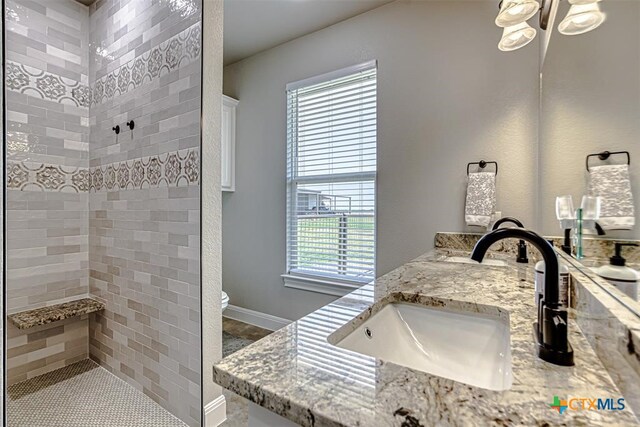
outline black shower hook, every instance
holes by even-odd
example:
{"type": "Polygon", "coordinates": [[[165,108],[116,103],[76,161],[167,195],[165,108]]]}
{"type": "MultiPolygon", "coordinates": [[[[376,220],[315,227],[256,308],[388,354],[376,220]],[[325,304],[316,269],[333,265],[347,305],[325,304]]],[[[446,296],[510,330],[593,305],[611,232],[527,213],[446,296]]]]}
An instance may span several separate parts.
{"type": "Polygon", "coordinates": [[[121,126],[117,125],[111,129],[116,133],[116,135],[120,133],[120,127],[121,126]]]}
{"type": "Polygon", "coordinates": [[[135,124],[133,120],[129,120],[131,121],[126,122],[126,125],[130,128],[128,129],[133,130],[135,126],[135,124]]]}
{"type": "Polygon", "coordinates": [[[593,157],[598,157],[599,160],[604,161],[608,159],[611,155],[624,154],[627,156],[627,165],[630,165],[630,153],[627,151],[616,151],[612,152],[608,151],[602,151],[604,152],[590,154],[586,156],[586,168],[588,172],[589,170],[589,159],[593,157]]]}
{"type": "Polygon", "coordinates": [[[495,165],[495,173],[497,176],[498,170],[498,163],[494,161],[486,161],[482,160],[478,162],[471,162],[467,164],[467,175],[469,175],[470,171],[469,169],[471,165],[477,165],[482,169],[484,169],[488,164],[492,164],[495,165]]]}

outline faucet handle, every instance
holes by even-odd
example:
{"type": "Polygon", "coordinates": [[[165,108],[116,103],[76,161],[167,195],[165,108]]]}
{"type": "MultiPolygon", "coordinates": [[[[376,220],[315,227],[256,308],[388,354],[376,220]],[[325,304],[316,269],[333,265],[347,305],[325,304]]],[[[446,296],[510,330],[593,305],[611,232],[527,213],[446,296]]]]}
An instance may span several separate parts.
{"type": "Polygon", "coordinates": [[[518,255],[516,261],[518,263],[528,263],[529,261],[528,257],[527,256],[527,248],[526,243],[524,240],[520,240],[518,244],[518,255]]]}
{"type": "Polygon", "coordinates": [[[567,328],[567,323],[563,316],[557,315],[553,317],[553,321],[555,325],[556,328],[561,327],[567,328]]]}
{"type": "Polygon", "coordinates": [[[542,333],[543,343],[547,346],[562,351],[566,351],[568,342],[567,335],[567,318],[568,318],[566,310],[559,308],[554,308],[547,306],[543,306],[543,318],[542,333]]]}
{"type": "Polygon", "coordinates": [[[539,356],[544,360],[558,365],[567,366],[574,366],[573,351],[568,339],[568,314],[565,308],[557,307],[552,307],[545,305],[542,308],[542,325],[539,325],[540,330],[538,346],[539,346],[539,356]]]}

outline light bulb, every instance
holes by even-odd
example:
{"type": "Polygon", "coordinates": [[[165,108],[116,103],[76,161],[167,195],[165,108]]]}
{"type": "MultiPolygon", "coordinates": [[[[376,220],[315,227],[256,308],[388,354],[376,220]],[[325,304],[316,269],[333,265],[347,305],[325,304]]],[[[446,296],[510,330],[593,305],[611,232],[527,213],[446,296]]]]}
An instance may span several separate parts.
{"type": "Polygon", "coordinates": [[[566,16],[558,27],[559,33],[566,35],[579,35],[595,29],[601,25],[604,22],[606,15],[601,11],[597,2],[593,2],[586,4],[572,4],[566,16]]]}
{"type": "Polygon", "coordinates": [[[495,21],[496,25],[500,27],[507,27],[516,25],[526,21],[534,15],[535,15],[540,8],[539,3],[535,0],[503,0],[499,13],[495,21]]]}
{"type": "Polygon", "coordinates": [[[535,38],[537,31],[525,22],[520,23],[520,24],[504,28],[502,37],[497,47],[502,51],[512,51],[523,47],[529,43],[535,38]]]}

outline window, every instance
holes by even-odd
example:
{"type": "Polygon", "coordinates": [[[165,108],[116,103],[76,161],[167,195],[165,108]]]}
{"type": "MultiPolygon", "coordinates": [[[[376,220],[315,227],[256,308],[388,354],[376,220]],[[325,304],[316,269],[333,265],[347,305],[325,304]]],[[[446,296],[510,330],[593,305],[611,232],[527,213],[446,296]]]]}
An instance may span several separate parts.
{"type": "Polygon", "coordinates": [[[376,63],[372,62],[287,85],[287,130],[288,148],[287,171],[287,272],[285,276],[297,280],[308,277],[311,281],[353,285],[370,281],[375,277],[375,188],[376,166],[376,63]]]}

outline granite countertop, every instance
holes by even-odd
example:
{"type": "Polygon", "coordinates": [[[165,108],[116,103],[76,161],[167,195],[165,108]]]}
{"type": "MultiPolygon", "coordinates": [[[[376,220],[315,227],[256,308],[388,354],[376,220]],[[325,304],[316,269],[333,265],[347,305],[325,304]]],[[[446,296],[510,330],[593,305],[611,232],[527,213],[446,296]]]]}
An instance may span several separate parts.
{"type": "Polygon", "coordinates": [[[45,307],[23,311],[8,315],[8,319],[19,329],[25,329],[66,319],[75,316],[91,313],[105,309],[105,304],[91,298],[83,298],[78,300],[67,302],[45,307]]]}
{"type": "Polygon", "coordinates": [[[621,394],[574,321],[570,319],[570,341],[575,351],[575,367],[561,367],[539,360],[531,328],[536,316],[531,269],[516,266],[500,267],[440,262],[450,251],[435,250],[414,260],[234,354],[213,365],[213,378],[216,383],[267,409],[304,426],[415,426],[448,425],[636,425],[638,421],[632,411],[565,411],[562,415],[549,407],[554,397],[619,398],[621,394]],[[388,302],[406,302],[498,316],[508,315],[510,320],[513,386],[507,391],[494,391],[468,385],[339,348],[328,343],[327,338],[334,333],[344,337],[388,302]]]}

